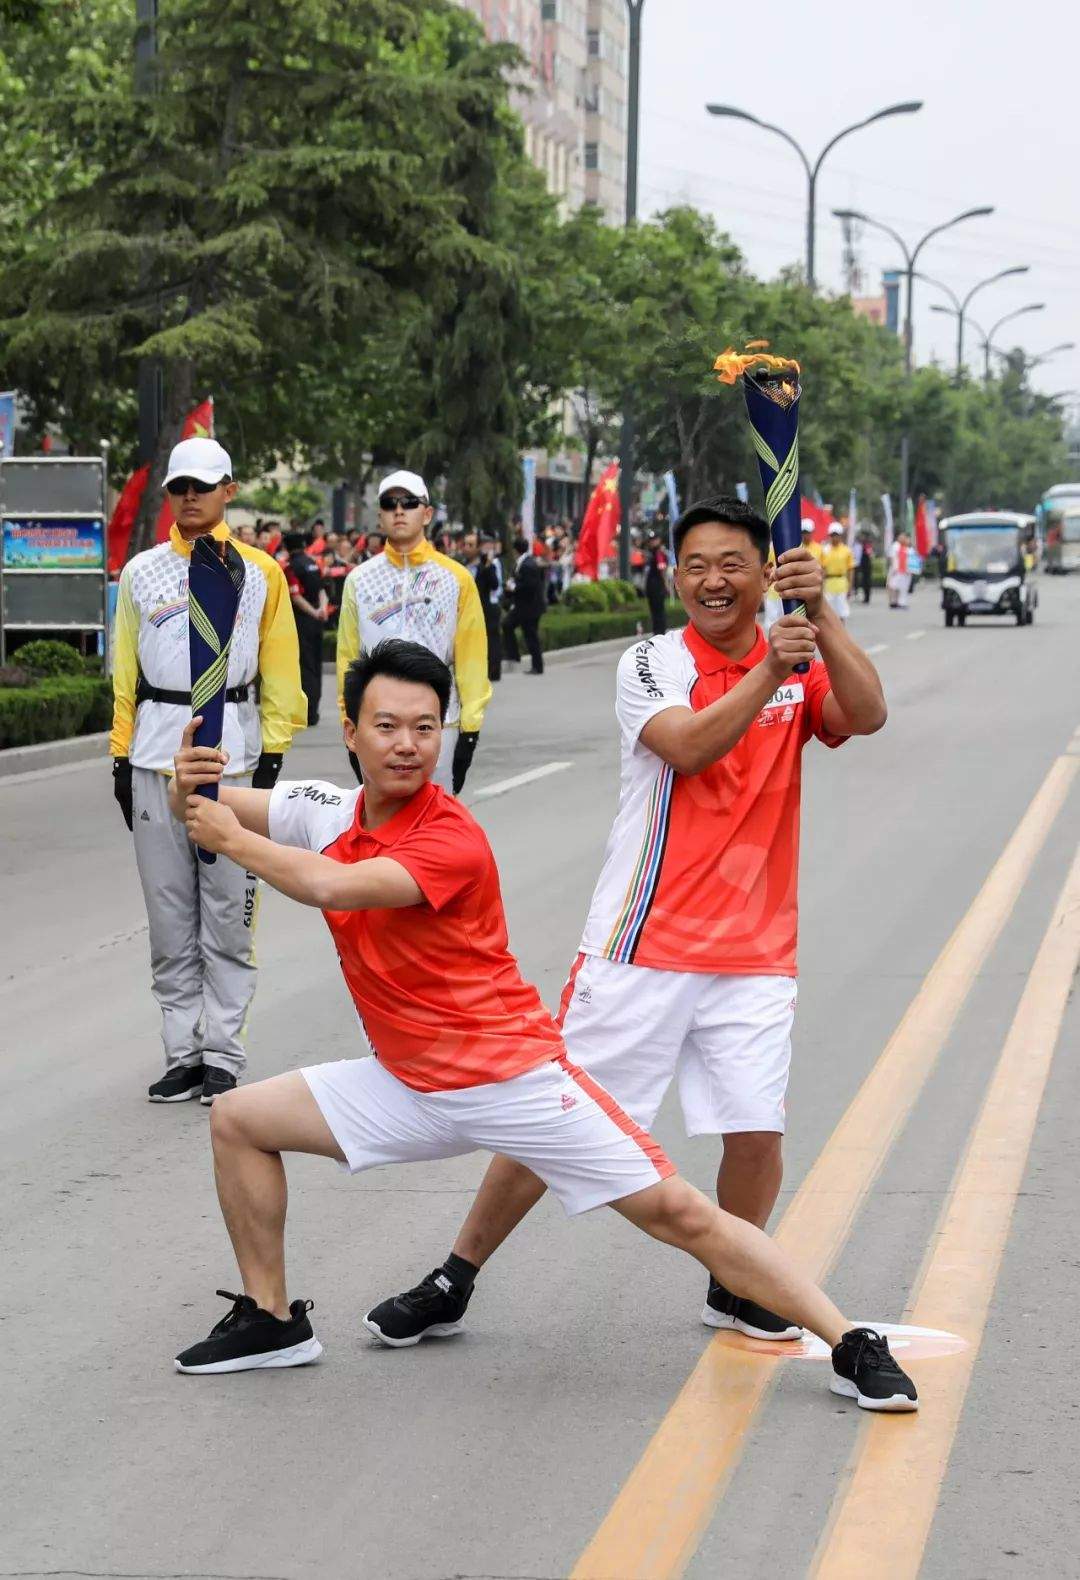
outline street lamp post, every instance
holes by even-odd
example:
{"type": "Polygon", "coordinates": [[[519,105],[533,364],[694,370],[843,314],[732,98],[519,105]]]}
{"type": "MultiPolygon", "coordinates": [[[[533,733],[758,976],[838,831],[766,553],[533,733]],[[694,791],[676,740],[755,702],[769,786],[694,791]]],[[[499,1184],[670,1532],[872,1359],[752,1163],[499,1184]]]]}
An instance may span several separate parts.
{"type": "MultiPolygon", "coordinates": [[[[909,248],[901,236],[888,225],[854,209],[833,209],[833,215],[840,219],[853,219],[887,233],[899,246],[906,262],[906,303],[904,332],[905,348],[905,377],[910,379],[913,369],[913,289],[918,257],[928,242],[936,236],[972,218],[990,215],[995,211],[992,206],[980,206],[966,210],[925,233],[913,249],[909,248]]],[[[906,519],[906,505],[908,493],[910,464],[909,439],[906,429],[901,437],[901,468],[900,515],[902,520],[906,519]]]]}
{"type": "MultiPolygon", "coordinates": [[[[625,223],[628,227],[636,223],[637,211],[641,34],[642,13],[645,0],[626,0],[628,19],[628,127],[626,177],[625,223]]],[[[630,528],[634,477],[636,465],[636,424],[631,395],[628,390],[624,398],[620,438],[619,475],[620,517],[619,548],[619,575],[622,580],[630,580],[630,528]]]]}
{"type": "Polygon", "coordinates": [[[816,286],[815,267],[816,190],[818,176],[826,156],[840,141],[856,131],[883,119],[897,115],[915,113],[921,109],[923,101],[906,101],[882,109],[864,119],[841,130],[828,142],[813,164],[799,143],[783,128],[764,121],[749,112],[729,105],[712,103],[705,105],[708,113],[715,116],[743,120],[778,135],[794,149],[802,162],[807,177],[808,189],[806,232],[806,282],[812,292],[816,286]]]}
{"type": "Polygon", "coordinates": [[[975,295],[985,287],[1007,277],[1029,273],[1030,265],[1010,267],[980,281],[970,289],[962,301],[946,284],[916,272],[916,277],[946,293],[954,305],[957,322],[956,377],[958,382],[962,374],[963,356],[964,324],[968,317],[968,308],[975,295]]]}
{"type": "Polygon", "coordinates": [[[990,377],[990,355],[994,337],[998,329],[1014,319],[1032,312],[1045,310],[1045,303],[1030,303],[1002,317],[983,338],[984,360],[984,381],[988,382],[990,377]]]}
{"type": "Polygon", "coordinates": [[[1075,342],[1065,342],[1055,345],[1044,352],[1026,361],[1026,371],[1030,371],[1057,354],[1075,349],[1075,342]]]}

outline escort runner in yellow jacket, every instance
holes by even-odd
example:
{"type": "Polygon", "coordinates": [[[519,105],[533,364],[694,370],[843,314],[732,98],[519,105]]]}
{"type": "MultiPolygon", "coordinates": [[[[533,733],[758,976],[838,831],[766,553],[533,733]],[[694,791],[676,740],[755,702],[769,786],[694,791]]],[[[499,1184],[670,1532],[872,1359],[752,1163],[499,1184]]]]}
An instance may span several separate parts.
{"type": "Polygon", "coordinates": [[[406,554],[400,554],[388,543],[384,551],[353,569],[344,580],[337,637],[337,683],[339,708],[344,718],[343,683],[348,663],[383,640],[397,638],[418,642],[440,657],[450,669],[454,680],[434,782],[453,791],[453,762],[459,734],[473,736],[480,730],[492,690],[488,676],[487,637],[483,611],[474,580],[467,568],[437,551],[425,538],[406,554]]]}
{"type": "MultiPolygon", "coordinates": [[[[174,755],[191,714],[187,596],[191,546],[174,524],[168,541],[130,559],[121,574],[113,639],[114,716],[110,740],[116,795],[134,836],[135,854],[148,915],[153,991],[162,1012],[166,1075],[149,1089],[152,1101],[211,1100],[218,1090],[227,1090],[245,1069],[244,1033],[255,984],[254,937],[258,906],[258,881],[226,859],[200,865],[183,826],[171,816],[165,795],[174,755]]],[[[300,687],[298,640],[283,571],[263,552],[235,542],[245,564],[245,580],[230,653],[223,736],[230,777],[255,775],[255,784],[271,788],[296,730],[304,727],[307,706],[300,687]]],[[[222,502],[189,488],[187,500],[173,510],[222,509],[233,486],[227,453],[211,439],[193,439],[176,446],[171,456],[168,483],[216,481],[222,502]]],[[[210,535],[228,539],[228,528],[219,518],[210,535]]]]}

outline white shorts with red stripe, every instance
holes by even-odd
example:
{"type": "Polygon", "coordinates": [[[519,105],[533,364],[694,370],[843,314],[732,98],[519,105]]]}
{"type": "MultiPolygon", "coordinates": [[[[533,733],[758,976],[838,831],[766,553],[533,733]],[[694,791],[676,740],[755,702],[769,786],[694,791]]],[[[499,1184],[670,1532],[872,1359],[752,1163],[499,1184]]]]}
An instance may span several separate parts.
{"type": "Polygon", "coordinates": [[[442,1159],[482,1150],[503,1154],[531,1168],[555,1194],[570,1216],[639,1192],[676,1172],[658,1144],[625,1114],[598,1083],[562,1056],[506,1081],[440,1092],[420,1092],[404,1084],[372,1057],[334,1062],[301,1070],[352,1174],[384,1164],[442,1159]]]}
{"type": "Polygon", "coordinates": [[[668,971],[579,954],[563,992],[558,1019],[570,1059],[593,1075],[638,1124],[650,1128],[671,1081],[677,1079],[687,1135],[784,1131],[792,1030],[798,989],[796,979],[784,976],[732,975],[668,971]]]}

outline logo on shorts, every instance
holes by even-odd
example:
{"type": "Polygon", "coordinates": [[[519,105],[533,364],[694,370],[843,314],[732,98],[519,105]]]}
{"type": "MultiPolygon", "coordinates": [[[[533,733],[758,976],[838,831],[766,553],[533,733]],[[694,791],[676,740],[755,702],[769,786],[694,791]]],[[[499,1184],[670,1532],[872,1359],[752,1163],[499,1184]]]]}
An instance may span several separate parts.
{"type": "Polygon", "coordinates": [[[561,1106],[564,1112],[568,1112],[577,1106],[578,1098],[570,1093],[564,1092],[561,1097],[561,1106]]]}
{"type": "Polygon", "coordinates": [[[591,1005],[592,1001],[591,985],[585,983],[578,991],[576,997],[579,1002],[586,1005],[591,1005]]]}

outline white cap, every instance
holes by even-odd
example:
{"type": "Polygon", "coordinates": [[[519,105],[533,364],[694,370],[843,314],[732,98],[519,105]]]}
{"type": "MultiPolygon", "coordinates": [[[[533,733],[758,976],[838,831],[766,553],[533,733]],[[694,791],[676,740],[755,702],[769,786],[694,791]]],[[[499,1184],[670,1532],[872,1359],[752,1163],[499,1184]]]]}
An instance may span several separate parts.
{"type": "Polygon", "coordinates": [[[828,534],[845,536],[845,528],[841,523],[833,521],[828,528],[828,534]]]}
{"type": "Polygon", "coordinates": [[[405,470],[399,470],[392,473],[381,482],[378,489],[379,499],[392,487],[397,487],[420,498],[425,502],[429,502],[429,496],[427,486],[422,477],[413,472],[405,470]]]}
{"type": "Polygon", "coordinates": [[[217,441],[204,437],[194,437],[182,441],[174,447],[170,455],[167,472],[163,487],[176,478],[190,477],[202,482],[216,485],[224,479],[232,477],[232,464],[230,456],[217,441]]]}
{"type": "Polygon", "coordinates": [[[815,529],[815,523],[813,518],[802,518],[801,523],[801,530],[803,534],[808,533],[813,533],[815,529]]]}

